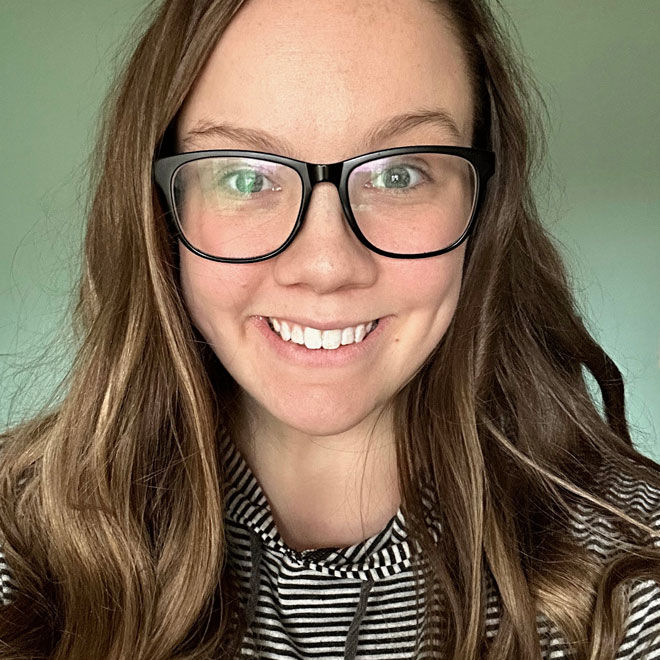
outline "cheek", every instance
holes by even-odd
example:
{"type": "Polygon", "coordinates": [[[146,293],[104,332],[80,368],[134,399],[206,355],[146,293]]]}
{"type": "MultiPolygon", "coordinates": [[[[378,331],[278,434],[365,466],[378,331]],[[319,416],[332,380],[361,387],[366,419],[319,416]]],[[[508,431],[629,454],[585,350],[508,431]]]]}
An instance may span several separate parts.
{"type": "Polygon", "coordinates": [[[210,342],[228,326],[222,324],[222,320],[235,319],[249,316],[249,305],[256,289],[263,280],[263,274],[258,264],[224,264],[203,259],[189,252],[185,247],[180,247],[181,284],[183,299],[195,325],[205,338],[210,342]]]}
{"type": "Polygon", "coordinates": [[[437,263],[432,263],[434,258],[429,259],[427,264],[418,261],[410,274],[410,287],[409,318],[411,322],[408,329],[414,355],[410,360],[415,368],[419,367],[435,349],[444,337],[454,317],[460,293],[462,277],[462,259],[460,254],[455,256],[450,253],[441,256],[453,257],[445,260],[439,259],[437,263]]]}
{"type": "Polygon", "coordinates": [[[441,256],[427,259],[413,260],[403,265],[397,272],[392,274],[391,283],[392,290],[398,290],[402,304],[409,309],[427,315],[439,315],[444,318],[449,313],[453,315],[461,288],[464,250],[463,246],[456,250],[441,256]]]}

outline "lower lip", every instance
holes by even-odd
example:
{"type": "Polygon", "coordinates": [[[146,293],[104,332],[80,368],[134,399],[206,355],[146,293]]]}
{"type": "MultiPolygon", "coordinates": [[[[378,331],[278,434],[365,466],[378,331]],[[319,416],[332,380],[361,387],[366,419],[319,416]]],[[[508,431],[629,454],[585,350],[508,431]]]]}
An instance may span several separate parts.
{"type": "Polygon", "coordinates": [[[266,340],[271,348],[281,357],[290,362],[312,367],[326,367],[341,366],[361,359],[371,354],[376,348],[379,339],[389,324],[392,317],[388,316],[380,319],[376,328],[369,333],[361,342],[340,346],[336,349],[309,349],[303,345],[297,344],[291,341],[285,341],[271,329],[266,317],[251,317],[251,321],[266,340]]]}

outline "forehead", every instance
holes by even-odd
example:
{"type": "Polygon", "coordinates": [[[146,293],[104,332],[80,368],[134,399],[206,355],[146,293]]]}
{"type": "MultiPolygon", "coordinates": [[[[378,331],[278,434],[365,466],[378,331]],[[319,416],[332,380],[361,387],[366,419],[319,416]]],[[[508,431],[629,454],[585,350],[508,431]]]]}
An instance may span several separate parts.
{"type": "MultiPolygon", "coordinates": [[[[423,142],[469,145],[471,136],[472,100],[464,53],[446,20],[428,0],[323,0],[247,0],[219,40],[184,105],[177,131],[180,139],[196,126],[223,123],[265,131],[282,139],[295,152],[288,155],[318,162],[329,162],[360,153],[367,136],[393,116],[405,113],[441,110],[452,117],[461,135],[455,136],[439,123],[426,122],[415,128],[398,132],[376,148],[410,143],[412,137],[423,142]]],[[[217,145],[199,143],[197,148],[212,148],[217,145]]]]}

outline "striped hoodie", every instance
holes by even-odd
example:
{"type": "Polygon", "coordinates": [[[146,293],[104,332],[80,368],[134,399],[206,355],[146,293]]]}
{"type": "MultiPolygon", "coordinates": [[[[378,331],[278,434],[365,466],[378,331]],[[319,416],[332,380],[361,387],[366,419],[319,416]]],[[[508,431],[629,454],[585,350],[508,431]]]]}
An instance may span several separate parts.
{"type": "MultiPolygon", "coordinates": [[[[380,532],[350,547],[313,549],[300,552],[289,548],[280,537],[265,493],[233,442],[226,435],[221,439],[227,481],[225,514],[228,548],[228,564],[236,579],[248,626],[240,654],[243,658],[317,660],[418,660],[434,657],[419,634],[426,616],[423,579],[419,595],[415,588],[414,569],[419,550],[409,541],[401,508],[380,532]]],[[[660,583],[649,580],[636,580],[628,586],[629,609],[624,638],[615,660],[660,660],[660,583]]],[[[660,530],[660,491],[614,472],[605,474],[612,499],[633,516],[660,530]]],[[[613,556],[617,539],[615,530],[585,506],[570,531],[586,547],[605,558],[613,556]]],[[[570,659],[570,650],[559,629],[540,611],[536,617],[542,660],[570,659]]],[[[486,605],[486,636],[492,639],[498,632],[501,608],[494,582],[490,577],[486,605]]],[[[10,603],[15,586],[0,549],[0,598],[10,603]]],[[[429,528],[435,540],[442,531],[434,516],[429,495],[424,500],[427,507],[429,528]]]]}

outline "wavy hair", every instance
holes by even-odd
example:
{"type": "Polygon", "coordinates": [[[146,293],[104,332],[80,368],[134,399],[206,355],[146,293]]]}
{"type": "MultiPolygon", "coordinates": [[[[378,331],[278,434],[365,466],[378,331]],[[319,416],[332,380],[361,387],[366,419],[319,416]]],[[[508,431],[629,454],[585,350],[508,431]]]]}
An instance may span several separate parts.
{"type": "MultiPolygon", "coordinates": [[[[195,660],[236,657],[244,630],[232,575],[226,567],[222,464],[217,439],[222,428],[240,434],[237,386],[194,327],[180,295],[176,238],[168,232],[164,208],[151,180],[152,161],[215,44],[244,0],[170,0],[150,4],[143,19],[146,25],[107,98],[93,165],[83,259],[73,322],[77,344],[72,368],[60,387],[64,396],[37,416],[4,433],[0,464],[0,535],[16,589],[12,603],[0,608],[0,660],[195,660]]],[[[560,627],[577,660],[612,660],[623,633],[627,580],[660,577],[660,551],[653,547],[654,530],[628,514],[609,498],[602,471],[622,473],[660,487],[660,466],[634,449],[626,425],[622,376],[582,323],[559,252],[539,220],[530,182],[545,148],[536,88],[511,37],[485,0],[437,0],[434,4],[447,17],[467,53],[477,107],[475,145],[495,150],[497,165],[476,230],[467,245],[461,296],[451,326],[423,366],[393,400],[402,505],[411,535],[425,550],[424,575],[435,611],[424,630],[433,648],[454,660],[479,657],[498,660],[541,657],[535,617],[541,610],[560,627]],[[618,528],[634,545],[607,563],[573,539],[566,529],[585,503],[618,528]],[[420,473],[436,492],[443,531],[438,546],[428,532],[420,490],[420,473]],[[487,581],[492,580],[503,603],[497,638],[486,643],[485,610],[487,581]],[[602,411],[587,387],[586,372],[594,377],[602,394],[602,411]]]]}

